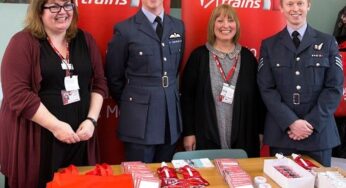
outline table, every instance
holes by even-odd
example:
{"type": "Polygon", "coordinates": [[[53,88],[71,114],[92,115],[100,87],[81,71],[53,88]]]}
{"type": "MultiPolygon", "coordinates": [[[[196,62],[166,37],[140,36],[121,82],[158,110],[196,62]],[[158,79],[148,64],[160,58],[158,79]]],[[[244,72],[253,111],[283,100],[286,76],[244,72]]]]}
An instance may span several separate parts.
{"type": "MultiPolygon", "coordinates": [[[[267,159],[274,159],[271,157],[263,157],[259,158],[255,158],[237,159],[238,162],[242,169],[246,171],[251,177],[259,176],[263,176],[267,178],[267,183],[271,184],[272,188],[279,188],[280,186],[278,185],[271,179],[266,175],[264,174],[263,169],[264,160],[267,159]]],[[[201,174],[210,184],[211,185],[207,187],[214,188],[228,188],[228,186],[221,175],[219,173],[216,168],[200,168],[202,169],[197,169],[201,174]]],[[[121,174],[121,169],[120,165],[113,165],[112,167],[114,175],[115,174],[121,174]]],[[[149,168],[153,171],[155,171],[160,167],[160,163],[154,163],[152,164],[147,164],[149,168]]],[[[92,165],[87,167],[78,167],[78,170],[82,173],[83,173],[92,169],[92,165]]],[[[302,158],[308,159],[318,166],[322,166],[319,163],[310,158],[306,156],[302,158]]]]}

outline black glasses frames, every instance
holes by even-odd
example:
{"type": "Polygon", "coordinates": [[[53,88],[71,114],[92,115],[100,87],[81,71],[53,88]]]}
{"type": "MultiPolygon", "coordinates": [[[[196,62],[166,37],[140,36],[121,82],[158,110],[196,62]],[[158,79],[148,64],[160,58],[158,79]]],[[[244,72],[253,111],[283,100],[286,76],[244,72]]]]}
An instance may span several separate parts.
{"type": "Polygon", "coordinates": [[[75,4],[71,3],[65,3],[64,5],[60,5],[56,4],[49,6],[43,6],[43,9],[50,9],[48,10],[52,13],[56,13],[60,12],[62,8],[66,11],[70,11],[73,10],[74,6],[75,8],[75,4]]]}

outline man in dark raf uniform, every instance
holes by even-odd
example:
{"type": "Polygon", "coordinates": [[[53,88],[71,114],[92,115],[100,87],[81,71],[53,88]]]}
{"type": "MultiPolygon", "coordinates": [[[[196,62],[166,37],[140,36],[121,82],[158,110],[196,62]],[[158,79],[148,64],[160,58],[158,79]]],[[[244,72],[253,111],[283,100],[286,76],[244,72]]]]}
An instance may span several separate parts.
{"type": "Polygon", "coordinates": [[[125,159],[129,161],[157,162],[166,161],[170,161],[174,153],[176,143],[182,131],[179,96],[177,88],[177,77],[179,65],[181,61],[184,45],[184,27],[182,21],[174,18],[164,13],[163,4],[163,0],[141,0],[142,7],[136,15],[118,24],[114,28],[114,35],[109,43],[106,58],[106,71],[110,90],[113,98],[117,101],[120,106],[120,115],[118,131],[118,138],[124,142],[125,150],[125,159]]]}
{"type": "Polygon", "coordinates": [[[286,155],[293,153],[305,154],[316,160],[325,166],[330,166],[331,158],[332,148],[340,144],[338,132],[333,114],[337,107],[341,98],[343,86],[343,75],[342,64],[335,39],[331,36],[320,32],[308,25],[306,20],[308,12],[311,6],[311,0],[281,0],[281,10],[287,21],[287,27],[275,35],[263,41],[261,47],[261,55],[258,68],[258,82],[261,94],[268,110],[265,123],[264,139],[264,143],[270,146],[271,155],[278,153],[282,153],[286,155]]]}

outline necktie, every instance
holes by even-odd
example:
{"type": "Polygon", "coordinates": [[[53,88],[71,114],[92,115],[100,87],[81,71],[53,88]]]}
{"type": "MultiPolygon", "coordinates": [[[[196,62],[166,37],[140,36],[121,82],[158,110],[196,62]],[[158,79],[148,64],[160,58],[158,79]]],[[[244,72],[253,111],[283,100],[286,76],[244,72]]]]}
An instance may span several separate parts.
{"type": "Polygon", "coordinates": [[[300,39],[297,37],[299,36],[299,32],[295,31],[292,33],[292,37],[294,37],[292,39],[294,44],[296,48],[298,48],[300,44],[300,39]]]}
{"type": "Polygon", "coordinates": [[[163,31],[163,27],[161,18],[158,16],[155,18],[155,22],[157,22],[156,32],[159,38],[161,39],[162,37],[163,31]]]}

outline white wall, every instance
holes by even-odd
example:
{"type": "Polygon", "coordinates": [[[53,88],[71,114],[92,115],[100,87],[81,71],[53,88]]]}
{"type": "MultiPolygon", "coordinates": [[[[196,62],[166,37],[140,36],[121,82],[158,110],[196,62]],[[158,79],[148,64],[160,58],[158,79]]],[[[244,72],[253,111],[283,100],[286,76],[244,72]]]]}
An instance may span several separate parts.
{"type": "MultiPolygon", "coordinates": [[[[29,5],[25,4],[16,4],[0,3],[0,23],[1,27],[0,34],[0,62],[2,62],[2,60],[3,54],[8,43],[10,39],[13,34],[19,31],[23,28],[24,18],[26,14],[27,6],[29,5]]],[[[1,102],[3,97],[2,92],[2,90],[0,90],[0,104],[1,102]]],[[[0,89],[1,87],[1,82],[0,84],[0,89]]]]}
{"type": "Polygon", "coordinates": [[[0,188],[4,188],[5,186],[5,178],[3,174],[1,172],[0,175],[0,188]]]}
{"type": "Polygon", "coordinates": [[[338,13],[345,5],[346,7],[346,1],[344,0],[312,0],[312,5],[310,11],[308,15],[308,21],[310,25],[317,29],[326,33],[333,34],[333,32],[338,13]]]}

